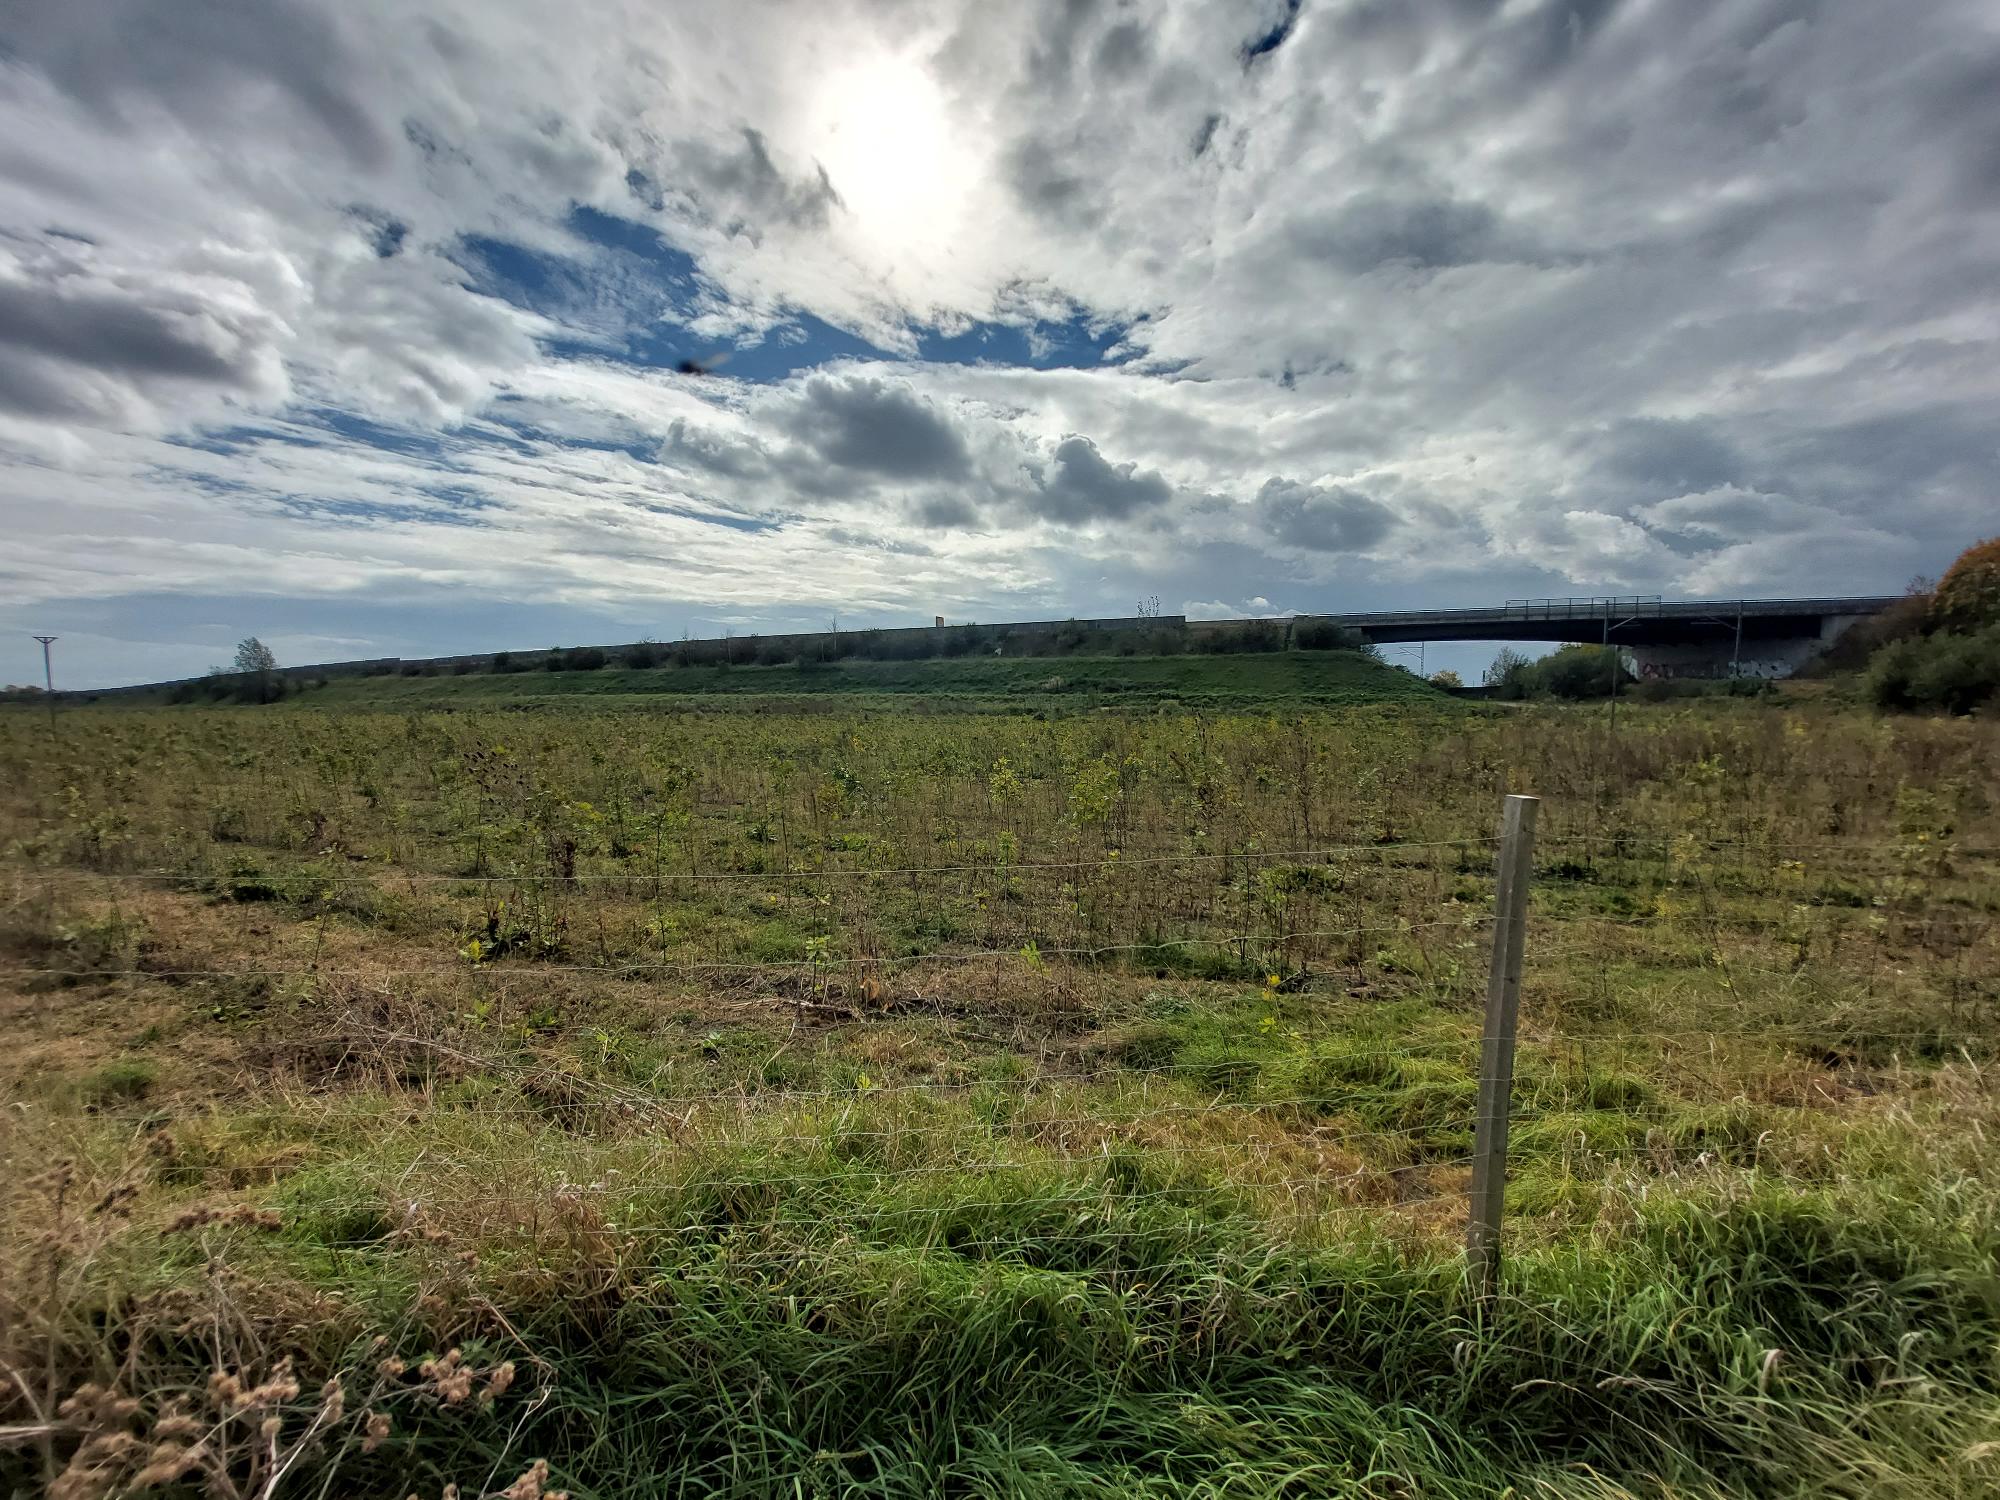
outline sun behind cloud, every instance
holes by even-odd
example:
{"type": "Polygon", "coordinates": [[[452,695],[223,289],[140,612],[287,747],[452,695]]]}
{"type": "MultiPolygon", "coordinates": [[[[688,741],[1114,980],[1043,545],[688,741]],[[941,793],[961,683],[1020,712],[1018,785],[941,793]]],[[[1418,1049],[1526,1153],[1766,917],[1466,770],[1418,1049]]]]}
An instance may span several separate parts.
{"type": "Polygon", "coordinates": [[[976,154],[968,149],[955,126],[942,89],[916,58],[883,52],[831,73],[812,100],[806,144],[826,171],[845,211],[840,229],[869,261],[887,265],[911,258],[927,260],[946,254],[964,229],[969,186],[981,168],[976,154]]]}

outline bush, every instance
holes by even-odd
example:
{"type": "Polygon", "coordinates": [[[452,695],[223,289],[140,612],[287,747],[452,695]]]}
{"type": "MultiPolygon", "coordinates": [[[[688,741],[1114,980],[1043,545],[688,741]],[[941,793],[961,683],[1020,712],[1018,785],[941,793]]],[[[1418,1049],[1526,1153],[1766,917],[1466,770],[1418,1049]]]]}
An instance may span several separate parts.
{"type": "Polygon", "coordinates": [[[1302,619],[1295,624],[1292,636],[1294,647],[1303,650],[1343,650],[1365,652],[1372,650],[1372,643],[1360,632],[1324,619],[1302,619]]]}
{"type": "Polygon", "coordinates": [[[623,665],[630,668],[648,669],[657,665],[660,659],[660,649],[652,642],[641,642],[625,648],[621,656],[623,665]]]}
{"type": "Polygon", "coordinates": [[[1615,683],[1622,688],[1634,680],[1626,665],[1622,648],[1571,644],[1560,648],[1529,667],[1529,678],[1534,690],[1555,697],[1574,701],[1609,696],[1615,683]]]}
{"type": "Polygon", "coordinates": [[[1913,582],[1908,593],[1881,612],[1861,619],[1825,646],[1798,673],[1804,677],[1819,677],[1863,670],[1880,650],[1891,643],[1924,634],[1931,602],[1930,584],[1923,580],[1913,582]]]}
{"type": "Polygon", "coordinates": [[[1895,641],[1878,652],[1869,667],[1866,682],[1868,697],[1880,708],[1899,710],[1933,710],[1965,715],[2000,700],[2000,622],[1973,633],[1944,633],[1895,641]]]}
{"type": "Polygon", "coordinates": [[[1269,620],[1251,620],[1205,632],[1199,639],[1199,650],[1208,654],[1244,654],[1279,651],[1282,647],[1283,639],[1279,624],[1269,620]]]}
{"type": "Polygon", "coordinates": [[[1634,682],[1621,648],[1570,643],[1535,662],[1508,647],[1498,652],[1482,678],[1485,685],[1498,690],[1498,696],[1512,700],[1544,695],[1575,701],[1608,696],[1612,689],[1614,671],[1619,690],[1634,682]]]}

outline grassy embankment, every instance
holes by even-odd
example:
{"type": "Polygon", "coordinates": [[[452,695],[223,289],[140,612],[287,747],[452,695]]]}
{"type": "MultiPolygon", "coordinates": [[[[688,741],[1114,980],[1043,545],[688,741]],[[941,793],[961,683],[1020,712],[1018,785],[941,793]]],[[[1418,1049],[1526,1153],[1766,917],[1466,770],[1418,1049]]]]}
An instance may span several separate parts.
{"type": "Polygon", "coordinates": [[[0,1244],[0,1344],[12,1384],[0,1470],[28,1489],[67,1467],[77,1496],[180,1469],[238,1492],[402,1494],[505,1486],[539,1457],[575,1493],[1277,1495],[1990,1494],[2000,1471],[2000,1199],[1992,1180],[2000,870],[1995,727],[1734,704],[1601,716],[1535,707],[1499,718],[1417,707],[1254,717],[621,713],[483,714],[142,711],[0,718],[0,1022],[8,1217],[0,1244]],[[1458,1269],[1496,797],[1506,787],[1547,797],[1524,1006],[1506,1289],[1490,1308],[1470,1301],[1458,1269]]]}
{"type": "Polygon", "coordinates": [[[724,700],[808,704],[818,700],[875,699],[901,707],[1175,706],[1216,710],[1270,704],[1332,707],[1377,703],[1442,703],[1447,697],[1412,674],[1353,652],[1298,651],[1282,653],[1165,656],[966,657],[909,661],[846,660],[826,663],[629,667],[330,679],[323,686],[308,686],[288,701],[310,705],[353,707],[469,706],[586,697],[594,701],[724,700]]]}

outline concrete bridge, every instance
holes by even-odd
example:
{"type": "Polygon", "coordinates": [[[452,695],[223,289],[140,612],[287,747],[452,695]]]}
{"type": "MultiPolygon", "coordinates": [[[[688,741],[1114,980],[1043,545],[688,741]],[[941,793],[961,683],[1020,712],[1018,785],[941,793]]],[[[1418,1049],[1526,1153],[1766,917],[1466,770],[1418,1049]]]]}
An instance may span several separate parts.
{"type": "Polygon", "coordinates": [[[1898,602],[1898,595],[1719,601],[1666,601],[1657,596],[1600,596],[1584,598],[1516,599],[1498,607],[1355,613],[1325,617],[1379,644],[1428,641],[1488,641],[1612,643],[1628,648],[1640,677],[1786,677],[1798,670],[1853,624],[1898,602]]]}

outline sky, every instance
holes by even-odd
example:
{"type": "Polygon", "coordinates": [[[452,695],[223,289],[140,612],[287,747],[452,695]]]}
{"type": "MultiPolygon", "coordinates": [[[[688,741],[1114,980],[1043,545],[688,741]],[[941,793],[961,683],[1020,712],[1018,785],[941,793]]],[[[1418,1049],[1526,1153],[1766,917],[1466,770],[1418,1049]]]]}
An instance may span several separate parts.
{"type": "Polygon", "coordinates": [[[1897,590],[2000,526],[2000,11],[1987,0],[1257,0],[1253,3],[542,0],[12,0],[0,13],[0,681],[40,680],[38,633],[56,633],[59,682],[80,687],[199,674],[255,633],[287,663],[795,629],[1131,613],[1142,601],[1197,617],[1463,604],[1582,593],[1709,598],[1897,590]]]}

